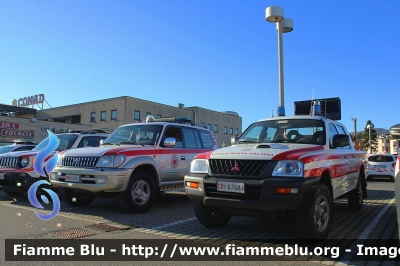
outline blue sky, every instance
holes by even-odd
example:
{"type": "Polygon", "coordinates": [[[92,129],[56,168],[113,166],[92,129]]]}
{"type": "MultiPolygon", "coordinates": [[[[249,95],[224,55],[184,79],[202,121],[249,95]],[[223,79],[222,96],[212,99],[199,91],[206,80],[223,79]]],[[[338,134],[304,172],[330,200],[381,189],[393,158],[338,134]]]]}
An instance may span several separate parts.
{"type": "Polygon", "coordinates": [[[293,102],[312,99],[314,89],[314,98],[340,97],[342,106],[342,121],[352,133],[354,128],[352,118],[357,118],[357,130],[362,130],[370,119],[376,126],[387,129],[400,122],[398,114],[400,43],[400,32],[397,28],[400,15],[400,1],[337,1],[181,0],[154,0],[106,1],[96,0],[24,1],[2,0],[0,7],[0,103],[11,104],[12,100],[41,93],[45,94],[47,102],[53,107],[122,96],[129,96],[174,106],[183,103],[187,106],[196,106],[219,111],[236,111],[243,119],[243,129],[256,120],[269,117],[273,108],[275,114],[279,103],[278,92],[278,72],[277,37],[275,24],[265,21],[265,8],[277,5],[284,7],[285,17],[294,19],[294,31],[283,35],[286,115],[293,115],[293,102]]]}

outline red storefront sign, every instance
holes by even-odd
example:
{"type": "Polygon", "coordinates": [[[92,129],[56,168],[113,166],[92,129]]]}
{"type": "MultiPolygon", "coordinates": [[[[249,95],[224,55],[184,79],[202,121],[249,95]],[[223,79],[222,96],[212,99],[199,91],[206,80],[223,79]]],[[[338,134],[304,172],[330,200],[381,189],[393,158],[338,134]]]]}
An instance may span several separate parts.
{"type": "Polygon", "coordinates": [[[0,121],[0,128],[6,128],[15,129],[19,129],[20,125],[19,123],[13,123],[0,121]]]}
{"type": "Polygon", "coordinates": [[[30,131],[16,130],[2,129],[1,134],[1,136],[8,137],[19,137],[30,138],[34,138],[34,132],[32,131],[30,131]]]}

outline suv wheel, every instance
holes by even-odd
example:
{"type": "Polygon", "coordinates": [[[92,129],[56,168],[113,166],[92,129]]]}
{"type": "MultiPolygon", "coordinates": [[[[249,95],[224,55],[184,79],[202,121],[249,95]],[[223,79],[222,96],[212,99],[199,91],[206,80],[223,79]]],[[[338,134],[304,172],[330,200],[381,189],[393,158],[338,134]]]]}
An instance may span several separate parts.
{"type": "Polygon", "coordinates": [[[152,206],[157,196],[155,184],[153,178],[147,172],[138,170],[139,171],[135,171],[130,179],[126,190],[118,194],[118,201],[121,208],[126,211],[133,213],[143,213],[148,211],[152,206]]]}
{"type": "Polygon", "coordinates": [[[363,205],[363,199],[364,197],[363,192],[361,175],[360,175],[357,182],[356,188],[349,192],[347,196],[348,200],[349,209],[353,211],[357,211],[361,209],[363,205]]]}
{"type": "Polygon", "coordinates": [[[60,193],[63,201],[67,203],[67,204],[71,206],[76,207],[86,206],[93,202],[96,197],[95,195],[90,195],[73,191],[72,189],[64,188],[60,188],[60,193]]]}
{"type": "Polygon", "coordinates": [[[221,227],[225,225],[230,221],[231,215],[230,215],[219,207],[211,206],[204,205],[202,202],[197,202],[197,200],[194,204],[194,208],[196,216],[199,222],[203,225],[207,227],[221,227]]]}
{"type": "Polygon", "coordinates": [[[331,193],[327,187],[327,186],[323,184],[319,184],[316,194],[312,203],[310,207],[306,211],[298,213],[296,222],[297,230],[303,239],[324,239],[328,235],[333,217],[333,203],[331,193]]]}

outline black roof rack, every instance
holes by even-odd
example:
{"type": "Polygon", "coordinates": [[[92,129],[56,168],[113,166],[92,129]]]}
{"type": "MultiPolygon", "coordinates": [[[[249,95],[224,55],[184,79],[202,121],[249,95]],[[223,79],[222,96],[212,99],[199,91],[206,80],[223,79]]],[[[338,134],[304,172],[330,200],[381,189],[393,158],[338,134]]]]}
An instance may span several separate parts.
{"type": "Polygon", "coordinates": [[[111,130],[103,129],[85,129],[81,130],[69,130],[69,133],[73,133],[88,134],[105,133],[110,134],[111,132],[111,130]]]}
{"type": "Polygon", "coordinates": [[[167,122],[176,123],[185,124],[189,124],[194,126],[195,125],[192,120],[191,118],[185,117],[164,117],[162,118],[156,118],[155,117],[154,122],[167,122]]]}

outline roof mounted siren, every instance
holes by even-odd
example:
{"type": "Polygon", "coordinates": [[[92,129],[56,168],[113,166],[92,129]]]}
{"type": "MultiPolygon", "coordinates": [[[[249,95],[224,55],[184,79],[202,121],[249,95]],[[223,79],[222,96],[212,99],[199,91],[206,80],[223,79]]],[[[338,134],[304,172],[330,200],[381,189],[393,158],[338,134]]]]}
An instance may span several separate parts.
{"type": "Polygon", "coordinates": [[[146,123],[153,122],[155,121],[155,119],[152,115],[148,115],[146,118],[146,123]]]}
{"type": "Polygon", "coordinates": [[[278,106],[277,111],[277,116],[281,117],[279,116],[285,116],[285,108],[282,106],[278,106]]]}
{"type": "Polygon", "coordinates": [[[320,101],[316,100],[313,101],[312,112],[312,116],[320,116],[321,114],[321,108],[320,101]]]}

